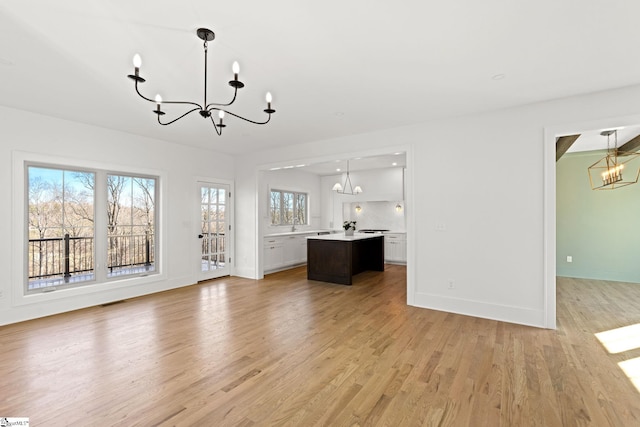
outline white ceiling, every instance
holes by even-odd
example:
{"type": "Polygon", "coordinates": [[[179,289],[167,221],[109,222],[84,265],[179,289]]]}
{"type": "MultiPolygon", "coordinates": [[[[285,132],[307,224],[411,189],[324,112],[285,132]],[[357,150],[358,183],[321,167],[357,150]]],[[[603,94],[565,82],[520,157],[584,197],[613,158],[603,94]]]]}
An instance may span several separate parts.
{"type": "Polygon", "coordinates": [[[233,154],[342,136],[630,85],[640,83],[637,28],[640,2],[625,0],[501,0],[401,1],[330,0],[311,2],[289,0],[207,1],[55,0],[1,0],[0,11],[0,104],[122,131],[233,154]],[[232,92],[227,84],[233,60],[241,62],[241,79],[246,83],[231,111],[259,121],[264,117],[264,94],[272,91],[276,112],[268,126],[254,126],[229,117],[222,138],[215,135],[211,124],[194,114],[170,126],[158,126],[151,104],[139,99],[126,75],[132,73],[131,57],[137,52],[143,57],[141,73],[147,80],[140,89],[151,98],[159,91],[165,99],[202,101],[202,43],[194,33],[199,26],[214,29],[217,39],[209,44],[209,101],[226,102],[232,92]]]}
{"type": "Polygon", "coordinates": [[[330,175],[337,175],[347,172],[347,166],[350,172],[390,168],[401,168],[406,166],[406,154],[403,152],[397,152],[386,155],[383,155],[338,159],[326,162],[316,162],[300,164],[287,164],[280,167],[275,167],[269,170],[299,170],[310,173],[323,176],[330,175]]]}
{"type": "MultiPolygon", "coordinates": [[[[615,130],[613,129],[600,129],[581,133],[579,138],[574,142],[566,153],[602,150],[609,148],[616,148],[616,135],[611,135],[608,141],[606,136],[601,135],[601,132],[605,130],[615,130]]],[[[640,126],[631,126],[629,127],[622,127],[615,129],[617,133],[617,146],[618,148],[637,136],[640,135],[640,126]]]]}

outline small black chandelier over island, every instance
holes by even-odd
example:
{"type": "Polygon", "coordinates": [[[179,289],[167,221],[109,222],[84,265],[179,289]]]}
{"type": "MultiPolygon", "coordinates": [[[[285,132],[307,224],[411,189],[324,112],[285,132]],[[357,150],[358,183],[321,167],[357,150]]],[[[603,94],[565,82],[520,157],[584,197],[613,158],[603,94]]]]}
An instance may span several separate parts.
{"type": "Polygon", "coordinates": [[[235,102],[238,89],[244,88],[244,83],[238,80],[239,68],[239,64],[234,61],[232,69],[235,78],[227,83],[234,88],[233,98],[227,103],[207,103],[207,62],[208,42],[214,40],[215,36],[214,32],[205,28],[199,28],[196,32],[197,36],[204,41],[204,100],[203,104],[187,101],[164,101],[159,94],[153,99],[148,98],[140,93],[138,84],[145,82],[144,78],[140,77],[139,73],[141,65],[141,56],[137,54],[133,57],[134,71],[134,75],[128,75],[135,83],[135,90],[139,96],[149,102],[156,104],[156,109],[152,111],[157,115],[159,124],[164,125],[169,125],[196,111],[204,118],[209,118],[213,124],[216,133],[220,136],[223,128],[228,126],[222,122],[226,114],[230,115],[253,124],[263,125],[269,122],[272,115],[276,110],[271,107],[272,98],[271,93],[267,92],[266,96],[267,108],[262,111],[268,114],[268,118],[262,122],[251,120],[233,113],[221,107],[227,107],[231,105],[235,102]],[[166,114],[161,108],[163,104],[177,104],[194,107],[176,118],[167,122],[162,122],[160,117],[166,114]],[[212,115],[214,111],[218,112],[219,123],[216,123],[212,115]]]}

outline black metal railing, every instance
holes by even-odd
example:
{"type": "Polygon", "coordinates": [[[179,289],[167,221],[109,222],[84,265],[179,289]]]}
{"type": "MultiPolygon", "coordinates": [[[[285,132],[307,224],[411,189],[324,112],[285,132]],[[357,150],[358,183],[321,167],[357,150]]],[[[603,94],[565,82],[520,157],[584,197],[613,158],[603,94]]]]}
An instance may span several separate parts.
{"type": "Polygon", "coordinates": [[[89,271],[93,271],[94,257],[93,237],[70,237],[68,233],[62,238],[29,239],[28,252],[29,250],[29,279],[39,279],[51,277],[60,276],[67,278],[76,273],[85,273],[89,271]]]}
{"type": "MultiPolygon", "coordinates": [[[[71,237],[66,233],[64,237],[54,238],[29,239],[28,248],[29,280],[41,280],[50,278],[61,277],[66,281],[74,275],[90,273],[94,271],[94,237],[71,237]]],[[[142,266],[149,267],[153,265],[155,258],[154,236],[151,232],[140,235],[126,235],[110,236],[108,240],[107,267],[110,273],[128,268],[142,266]]]]}
{"type": "Polygon", "coordinates": [[[142,235],[124,235],[110,236],[108,240],[108,263],[107,267],[110,273],[134,266],[151,266],[155,258],[153,239],[154,235],[150,233],[146,233],[142,235]]]}
{"type": "Polygon", "coordinates": [[[201,232],[201,234],[204,238],[202,241],[202,255],[205,256],[208,254],[222,253],[226,253],[226,237],[224,232],[220,233],[213,232],[211,233],[205,232],[201,232]]]}

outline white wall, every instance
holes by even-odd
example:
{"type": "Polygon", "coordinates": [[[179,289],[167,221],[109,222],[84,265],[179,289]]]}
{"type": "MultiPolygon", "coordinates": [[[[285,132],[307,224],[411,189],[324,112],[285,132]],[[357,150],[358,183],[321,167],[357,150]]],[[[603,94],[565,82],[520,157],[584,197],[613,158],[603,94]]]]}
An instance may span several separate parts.
{"type": "Polygon", "coordinates": [[[343,212],[342,216],[343,220],[356,221],[356,230],[367,229],[375,229],[388,230],[394,232],[406,232],[406,226],[405,213],[404,206],[405,204],[403,200],[392,200],[390,201],[352,202],[343,204],[343,212]],[[396,208],[399,204],[400,208],[396,208]]]}
{"type": "MultiPolygon", "coordinates": [[[[242,182],[244,209],[257,208],[249,202],[255,193],[258,167],[277,161],[305,161],[311,152],[320,159],[327,159],[336,154],[345,157],[408,149],[407,179],[408,301],[418,306],[531,325],[554,327],[555,308],[548,303],[555,294],[555,283],[548,283],[548,275],[555,275],[555,264],[548,264],[544,254],[555,251],[555,235],[544,237],[547,230],[555,231],[555,217],[548,212],[555,194],[547,195],[555,178],[555,170],[545,180],[545,173],[553,154],[554,137],[545,134],[545,128],[570,129],[574,124],[639,114],[640,86],[536,104],[518,108],[371,133],[249,154],[238,159],[243,166],[243,176],[237,175],[238,183],[242,182]],[[454,289],[448,289],[448,280],[454,280],[454,289]]],[[[256,238],[250,239],[248,230],[255,225],[246,221],[247,235],[238,245],[246,273],[257,271],[256,238]]]]}
{"type": "Polygon", "coordinates": [[[228,156],[128,134],[0,107],[0,198],[6,205],[0,212],[0,268],[5,273],[4,280],[0,281],[0,324],[4,324],[99,304],[195,283],[197,260],[196,177],[230,180],[234,178],[234,159],[228,156]],[[22,190],[24,186],[21,162],[23,158],[42,161],[123,171],[147,171],[161,175],[162,228],[163,274],[129,283],[125,280],[106,285],[91,285],[80,289],[60,290],[44,295],[22,297],[23,275],[21,261],[24,252],[22,190]]]}

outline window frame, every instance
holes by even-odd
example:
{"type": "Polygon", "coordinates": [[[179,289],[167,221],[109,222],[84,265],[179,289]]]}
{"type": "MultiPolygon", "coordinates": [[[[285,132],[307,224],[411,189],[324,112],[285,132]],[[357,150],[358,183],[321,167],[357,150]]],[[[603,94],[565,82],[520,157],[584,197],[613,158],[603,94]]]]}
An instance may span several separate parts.
{"type": "MultiPolygon", "coordinates": [[[[159,177],[127,172],[105,171],[105,179],[104,184],[108,183],[109,176],[117,176],[131,179],[132,185],[136,178],[148,180],[154,180],[153,203],[153,227],[154,231],[153,236],[153,247],[149,248],[154,260],[152,265],[153,269],[140,270],[134,273],[125,274],[113,273],[108,272],[106,264],[108,263],[109,256],[107,253],[108,242],[110,238],[107,228],[108,224],[105,224],[105,240],[104,244],[105,252],[105,256],[103,260],[105,267],[106,280],[114,280],[120,278],[126,278],[156,274],[157,270],[155,256],[158,252],[157,242],[158,230],[158,209],[157,209],[159,197],[158,191],[159,185],[159,177]]],[[[108,207],[110,194],[105,189],[104,196],[108,207]]],[[[141,226],[132,224],[122,226],[132,228],[141,226]]]]}
{"type": "Polygon", "coordinates": [[[53,289],[79,287],[96,282],[96,266],[97,262],[96,253],[96,237],[97,233],[96,220],[96,184],[98,175],[97,171],[85,168],[60,165],[49,165],[40,163],[26,162],[24,171],[26,187],[25,192],[25,202],[26,220],[24,225],[26,238],[25,251],[24,255],[27,266],[23,273],[24,279],[24,294],[35,294],[43,292],[49,292],[53,289]],[[29,264],[30,223],[29,219],[31,206],[30,199],[31,184],[29,179],[29,175],[30,168],[35,168],[59,171],[63,174],[62,201],[63,222],[59,227],[63,233],[66,228],[64,217],[65,194],[66,196],[64,176],[65,172],[81,172],[93,174],[94,184],[92,195],[93,209],[92,215],[93,219],[92,236],[93,241],[91,245],[92,268],[91,278],[84,280],[73,280],[58,284],[46,285],[30,289],[29,264]]]}
{"type": "Polygon", "coordinates": [[[269,198],[268,196],[269,204],[269,226],[284,226],[299,225],[309,225],[309,193],[304,191],[288,190],[273,188],[269,190],[269,198]],[[277,223],[273,222],[273,218],[272,213],[273,209],[272,200],[273,202],[272,193],[279,193],[279,215],[280,221],[277,223]],[[300,195],[304,196],[304,222],[295,223],[295,219],[300,215],[296,215],[298,210],[296,201],[300,195]],[[291,221],[285,220],[286,216],[285,214],[286,210],[284,200],[285,194],[292,194],[292,210],[291,221]]]}
{"type": "Polygon", "coordinates": [[[166,187],[167,172],[137,167],[125,167],[97,162],[66,158],[20,151],[16,150],[13,154],[13,177],[23,177],[13,181],[13,201],[12,224],[14,224],[11,241],[14,249],[12,260],[12,301],[17,306],[60,299],[100,292],[110,291],[127,287],[136,287],[166,279],[167,275],[163,268],[166,257],[166,246],[163,242],[163,237],[166,233],[163,212],[167,210],[166,197],[161,197],[166,187]],[[96,242],[94,246],[94,280],[80,282],[74,286],[58,285],[36,290],[29,290],[28,267],[28,203],[29,193],[28,170],[30,166],[63,170],[77,170],[96,173],[94,208],[96,224],[94,230],[96,238],[104,239],[104,245],[100,245],[96,242]],[[106,178],[107,174],[114,174],[155,179],[155,188],[154,215],[155,219],[154,260],[155,266],[154,270],[131,274],[107,277],[106,272],[106,222],[107,210],[106,178]],[[100,182],[99,175],[104,175],[104,183],[100,182]]]}

